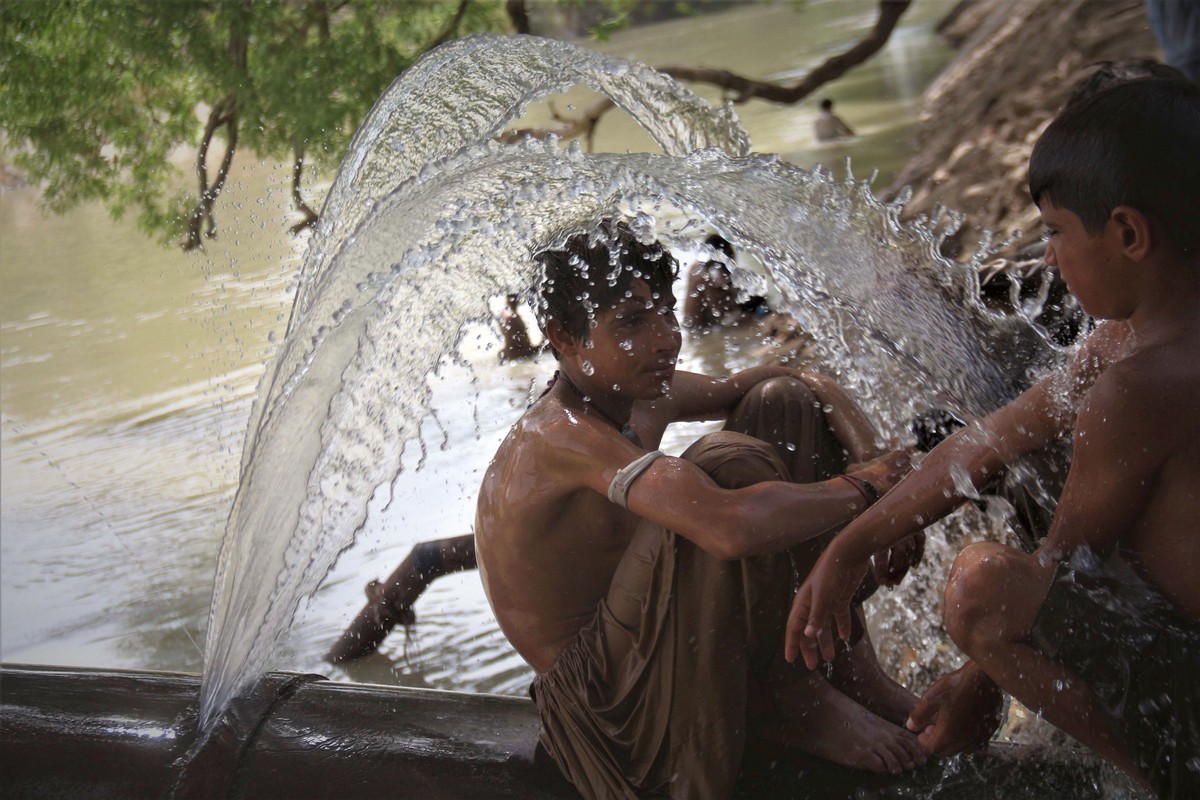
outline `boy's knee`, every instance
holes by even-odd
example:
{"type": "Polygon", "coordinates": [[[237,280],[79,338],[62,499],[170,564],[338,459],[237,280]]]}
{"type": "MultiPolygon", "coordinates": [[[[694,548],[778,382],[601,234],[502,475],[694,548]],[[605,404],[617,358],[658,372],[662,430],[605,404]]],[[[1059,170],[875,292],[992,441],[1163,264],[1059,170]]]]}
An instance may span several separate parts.
{"type": "Polygon", "coordinates": [[[994,617],[1005,612],[1004,595],[1013,573],[1010,548],[992,542],[984,542],[969,546],[960,553],[955,561],[945,588],[943,613],[947,631],[958,646],[970,654],[973,644],[997,635],[1000,629],[994,617]]]}
{"type": "Polygon", "coordinates": [[[695,464],[709,475],[721,488],[736,489],[766,481],[789,480],[787,470],[772,447],[764,442],[748,435],[727,431],[721,431],[702,436],[685,451],[681,457],[695,464]]]}

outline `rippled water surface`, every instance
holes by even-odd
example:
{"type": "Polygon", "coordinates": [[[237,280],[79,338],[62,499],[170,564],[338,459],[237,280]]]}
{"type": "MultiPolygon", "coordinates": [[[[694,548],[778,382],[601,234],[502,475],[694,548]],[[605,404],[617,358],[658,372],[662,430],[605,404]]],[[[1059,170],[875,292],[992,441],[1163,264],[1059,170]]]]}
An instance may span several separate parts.
{"type": "MultiPolygon", "coordinates": [[[[111,223],[100,209],[85,207],[63,217],[41,218],[33,189],[8,190],[0,198],[0,357],[3,428],[0,655],[6,661],[198,671],[218,548],[238,478],[241,448],[258,382],[283,335],[306,242],[288,240],[278,221],[287,202],[287,172],[263,163],[235,175],[223,199],[221,239],[203,256],[156,248],[125,223],[111,223]]],[[[549,360],[498,368],[495,331],[480,325],[467,331],[457,362],[447,361],[430,387],[437,418],[426,423],[424,467],[416,447],[406,452],[404,478],[376,499],[367,527],[306,604],[272,664],[355,679],[522,693],[529,673],[498,635],[473,572],[436,582],[417,607],[420,622],[410,642],[398,631],[377,655],[341,670],[320,657],[361,603],[364,582],[388,573],[416,541],[469,531],[478,479],[498,440],[552,370],[549,360]]],[[[919,6],[880,60],[828,88],[863,134],[858,143],[817,149],[810,136],[813,103],[786,109],[756,103],[738,110],[758,152],[777,152],[803,166],[853,155],[858,170],[894,170],[908,144],[916,96],[946,53],[929,32],[934,15],[919,6]]],[[[717,24],[722,52],[706,62],[753,72],[768,47],[752,47],[766,35],[788,40],[788,54],[768,59],[781,70],[801,71],[858,36],[871,23],[872,4],[862,2],[825,27],[784,26],[788,9],[754,8],[617,35],[604,50],[657,63],[694,63],[711,50],[717,24]]],[[[684,366],[708,371],[749,363],[746,336],[685,341],[684,366]]],[[[601,125],[598,147],[619,153],[645,144],[616,114],[601,125]]],[[[693,425],[673,434],[676,448],[696,433],[693,425]]],[[[423,291],[417,301],[437,304],[436,292],[423,291]]]]}

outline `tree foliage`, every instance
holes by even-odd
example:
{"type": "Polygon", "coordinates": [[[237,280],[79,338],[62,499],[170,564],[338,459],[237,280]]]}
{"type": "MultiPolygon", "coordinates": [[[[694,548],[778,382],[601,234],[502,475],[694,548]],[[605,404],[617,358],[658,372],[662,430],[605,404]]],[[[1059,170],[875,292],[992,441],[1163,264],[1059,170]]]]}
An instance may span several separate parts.
{"type": "Polygon", "coordinates": [[[453,37],[481,31],[510,29],[502,0],[135,0],[10,0],[0,4],[0,117],[8,156],[43,187],[46,207],[61,212],[84,200],[100,200],[116,215],[135,210],[141,228],[166,240],[182,236],[184,247],[194,247],[217,230],[212,207],[239,148],[294,163],[294,195],[307,223],[316,217],[300,195],[300,178],[306,163],[339,158],[363,115],[392,79],[429,48],[453,37]],[[174,160],[180,152],[195,155],[196,188],[187,191],[174,160]]]}
{"type": "MultiPolygon", "coordinates": [[[[481,31],[529,31],[527,0],[0,0],[0,144],[31,180],[42,183],[45,207],[60,213],[83,201],[102,201],[116,217],[133,210],[142,229],[164,240],[178,239],[187,250],[216,235],[215,205],[239,148],[292,164],[292,197],[302,217],[294,232],[314,223],[317,215],[300,191],[305,170],[332,166],[345,150],[359,122],[389,83],[423,53],[451,38],[481,31]],[[189,189],[177,164],[192,157],[195,181],[189,189]]],[[[850,50],[827,61],[796,84],[779,84],[700,67],[659,67],[679,79],[718,85],[740,103],[754,97],[791,104],[873,55],[886,41],[911,0],[880,0],[876,27],[850,50]]],[[[703,0],[647,5],[640,0],[555,0],[564,7],[579,9],[592,35],[601,38],[633,21],[721,8],[733,0],[703,0]]],[[[507,139],[551,133],[589,138],[612,103],[604,100],[577,119],[558,118],[554,131],[511,130],[507,139]]]]}

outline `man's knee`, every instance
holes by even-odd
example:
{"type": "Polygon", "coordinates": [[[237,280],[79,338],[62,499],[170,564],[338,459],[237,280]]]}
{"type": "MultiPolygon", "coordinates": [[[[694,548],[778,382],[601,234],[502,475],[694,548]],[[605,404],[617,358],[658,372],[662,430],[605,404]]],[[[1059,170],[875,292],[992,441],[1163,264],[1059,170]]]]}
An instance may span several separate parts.
{"type": "Polygon", "coordinates": [[[982,642],[1001,635],[1001,627],[996,624],[996,616],[1006,613],[1005,596],[1013,584],[1014,571],[1012,558],[1015,550],[989,541],[968,546],[956,558],[945,588],[943,613],[947,631],[958,646],[969,653],[982,642]]]}
{"type": "Polygon", "coordinates": [[[695,464],[706,472],[721,488],[736,489],[766,481],[789,481],[787,469],[771,446],[751,436],[729,431],[721,431],[702,436],[685,451],[681,457],[695,464]]]}
{"type": "Polygon", "coordinates": [[[800,379],[788,376],[781,376],[762,381],[751,388],[746,395],[746,400],[771,405],[783,405],[790,404],[810,408],[816,408],[819,404],[817,399],[811,388],[800,379]]]}

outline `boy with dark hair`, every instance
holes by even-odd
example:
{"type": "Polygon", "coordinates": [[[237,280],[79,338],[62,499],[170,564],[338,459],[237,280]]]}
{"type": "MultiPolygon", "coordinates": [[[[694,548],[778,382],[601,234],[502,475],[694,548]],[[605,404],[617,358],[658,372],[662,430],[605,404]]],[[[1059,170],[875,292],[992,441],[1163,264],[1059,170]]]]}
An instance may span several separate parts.
{"type": "Polygon", "coordinates": [[[797,595],[787,630],[789,660],[802,651],[809,666],[832,653],[831,611],[842,636],[850,630],[845,602],[870,553],[938,519],[962,501],[953,474],[964,469],[978,486],[1012,461],[1073,429],[1073,461],[1049,537],[1034,556],[990,542],[969,546],[958,556],[945,590],[945,619],[950,634],[972,660],[928,689],[907,723],[931,752],[951,753],[977,746],[992,734],[1001,689],[1167,798],[1200,796],[1200,536],[1200,220],[1200,89],[1183,81],[1148,79],[1120,84],[1068,107],[1043,134],[1031,157],[1029,185],[1048,229],[1047,263],[1058,268],[1088,314],[1107,320],[1085,343],[1069,369],[1051,376],[1008,405],[940,444],[910,478],[842,532],[822,555],[797,595]]]}
{"type": "Polygon", "coordinates": [[[697,261],[689,271],[684,302],[682,324],[686,327],[705,332],[722,325],[739,325],[744,319],[762,317],[769,313],[765,297],[752,296],[741,302],[738,301],[738,289],[734,284],[729,265],[737,263],[732,243],[716,233],[707,236],[704,243],[714,256],[719,256],[722,260],[711,258],[697,261]]]}
{"type": "Polygon", "coordinates": [[[530,341],[527,328],[519,313],[520,296],[509,292],[506,296],[505,306],[500,313],[499,322],[504,344],[499,356],[501,362],[509,362],[529,358],[537,354],[537,349],[530,341]]]}
{"type": "MultiPolygon", "coordinates": [[[[681,340],[674,309],[675,260],[659,243],[643,244],[625,225],[604,223],[598,233],[573,235],[564,246],[537,256],[544,273],[537,317],[560,365],[549,389],[523,415],[498,450],[483,479],[476,518],[477,555],[485,589],[504,635],[538,673],[531,690],[543,723],[542,742],[571,782],[587,797],[629,797],[663,790],[676,797],[728,798],[737,778],[748,733],[850,766],[894,773],[920,765],[925,757],[912,734],[899,727],[917,699],[883,674],[865,637],[837,654],[829,677],[792,668],[782,658],[782,630],[796,570],[804,574],[835,527],[841,526],[897,481],[907,465],[900,454],[880,455],[873,426],[844,391],[826,378],[781,367],[758,367],[721,379],[675,371],[681,340]],[[726,430],[702,437],[677,459],[657,450],[666,427],[673,421],[726,419],[726,430]]],[[[892,557],[906,565],[920,555],[900,549],[892,557]]]]}

